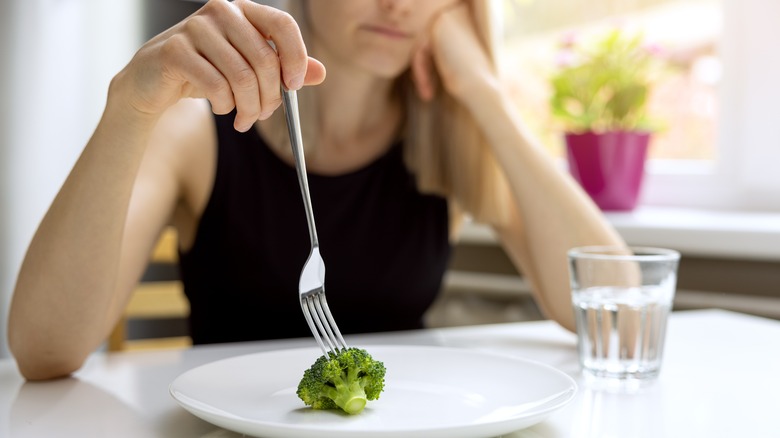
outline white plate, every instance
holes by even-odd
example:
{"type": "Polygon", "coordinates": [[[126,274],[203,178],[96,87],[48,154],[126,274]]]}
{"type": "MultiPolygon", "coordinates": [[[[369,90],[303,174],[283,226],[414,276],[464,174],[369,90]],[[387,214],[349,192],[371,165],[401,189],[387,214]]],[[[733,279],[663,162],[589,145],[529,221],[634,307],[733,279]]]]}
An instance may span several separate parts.
{"type": "Polygon", "coordinates": [[[309,409],[296,395],[297,386],[304,372],[322,353],[316,347],[273,351],[228,358],[195,368],[180,375],[170,386],[170,393],[181,406],[196,416],[218,426],[240,433],[268,438],[290,437],[301,438],[388,437],[420,438],[483,438],[497,436],[528,427],[539,422],[571,400],[577,391],[576,383],[571,377],[549,366],[524,359],[453,348],[413,346],[362,346],[386,367],[385,388],[378,400],[369,401],[362,413],[352,416],[331,410],[321,411],[309,409]]]}

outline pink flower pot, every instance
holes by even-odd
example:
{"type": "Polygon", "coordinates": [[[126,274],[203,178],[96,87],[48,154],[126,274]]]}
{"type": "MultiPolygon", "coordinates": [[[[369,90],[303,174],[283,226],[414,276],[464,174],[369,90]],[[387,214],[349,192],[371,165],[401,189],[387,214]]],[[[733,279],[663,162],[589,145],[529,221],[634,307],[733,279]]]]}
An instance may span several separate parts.
{"type": "Polygon", "coordinates": [[[606,211],[622,211],[631,210],[636,207],[644,176],[644,169],[650,136],[647,132],[614,131],[603,133],[588,132],[579,134],[566,133],[565,137],[569,170],[572,175],[600,208],[606,211]]]}

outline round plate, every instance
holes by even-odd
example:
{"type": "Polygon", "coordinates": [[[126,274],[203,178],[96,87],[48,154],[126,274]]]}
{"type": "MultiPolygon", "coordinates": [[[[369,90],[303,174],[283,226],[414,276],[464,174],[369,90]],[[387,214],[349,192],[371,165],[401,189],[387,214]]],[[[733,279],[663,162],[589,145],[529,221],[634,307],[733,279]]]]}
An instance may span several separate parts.
{"type": "Polygon", "coordinates": [[[195,368],[180,375],[170,386],[170,393],[181,406],[196,416],[218,426],[247,435],[269,438],[293,437],[298,438],[391,437],[400,438],[481,438],[497,436],[528,427],[541,421],[551,413],[570,402],[577,390],[576,382],[566,374],[547,365],[519,358],[462,349],[440,347],[375,345],[363,347],[377,360],[384,362],[386,368],[385,387],[379,399],[368,402],[364,411],[356,415],[348,415],[336,410],[317,411],[305,406],[295,393],[302,375],[322,353],[316,347],[264,352],[225,359],[195,368]]]}

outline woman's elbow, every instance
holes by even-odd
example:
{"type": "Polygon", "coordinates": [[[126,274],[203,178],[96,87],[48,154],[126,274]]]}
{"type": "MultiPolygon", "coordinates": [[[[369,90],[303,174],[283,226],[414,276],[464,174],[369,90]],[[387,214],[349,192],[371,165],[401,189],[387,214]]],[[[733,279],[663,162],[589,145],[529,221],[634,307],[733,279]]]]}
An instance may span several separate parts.
{"type": "Polygon", "coordinates": [[[9,349],[16,361],[18,369],[24,378],[28,380],[47,380],[66,377],[81,368],[87,355],[74,353],[51,347],[44,342],[39,342],[23,335],[18,329],[9,328],[9,349]]]}
{"type": "Polygon", "coordinates": [[[576,332],[576,325],[574,320],[574,316],[569,314],[568,312],[562,312],[555,314],[551,315],[551,319],[553,320],[565,329],[571,332],[576,332]]]}
{"type": "Polygon", "coordinates": [[[569,292],[565,287],[556,297],[564,297],[556,301],[550,300],[544,300],[545,295],[541,296],[539,301],[540,309],[544,317],[553,321],[565,329],[571,332],[576,332],[576,328],[575,315],[569,299],[567,299],[569,292]]]}
{"type": "Polygon", "coordinates": [[[18,369],[23,377],[30,381],[40,381],[57,379],[67,377],[80,368],[81,363],[76,364],[59,361],[55,362],[39,362],[41,361],[28,362],[21,360],[17,360],[18,369]]]}

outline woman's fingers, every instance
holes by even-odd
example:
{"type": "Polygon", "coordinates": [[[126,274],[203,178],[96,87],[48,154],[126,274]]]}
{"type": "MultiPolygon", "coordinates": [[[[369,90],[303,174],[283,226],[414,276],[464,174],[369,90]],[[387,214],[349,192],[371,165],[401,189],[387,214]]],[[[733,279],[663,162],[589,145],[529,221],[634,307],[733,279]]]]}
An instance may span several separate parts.
{"type": "Polygon", "coordinates": [[[299,27],[292,17],[285,12],[271,7],[261,5],[245,0],[233,2],[243,13],[248,21],[265,40],[273,41],[278,53],[278,61],[281,66],[281,76],[287,88],[296,90],[301,88],[304,84],[308,65],[308,56],[299,27]]]}
{"type": "Polygon", "coordinates": [[[431,52],[435,67],[444,89],[458,98],[468,98],[470,90],[475,85],[495,77],[494,68],[484,47],[477,33],[469,8],[465,4],[460,3],[444,11],[433,21],[430,32],[431,52]]]}
{"type": "Polygon", "coordinates": [[[427,41],[419,46],[413,55],[411,66],[412,79],[420,99],[426,102],[431,101],[434,97],[435,93],[434,68],[432,56],[429,43],[427,41]]]}
{"type": "Polygon", "coordinates": [[[324,79],[325,70],[321,63],[309,57],[298,25],[290,15],[283,11],[246,0],[237,0],[227,5],[231,13],[220,14],[219,26],[227,43],[233,50],[223,47],[208,58],[217,60],[231,70],[223,73],[231,84],[237,109],[236,128],[243,131],[249,129],[256,120],[268,118],[281,104],[280,84],[292,89],[299,89],[303,86],[320,83],[324,79]],[[309,65],[313,68],[309,74],[309,65]]]}
{"type": "Polygon", "coordinates": [[[176,96],[176,100],[182,97],[206,97],[210,102],[215,114],[226,114],[233,110],[235,103],[230,85],[220,70],[215,67],[210,61],[201,56],[188,39],[181,35],[174,35],[165,41],[161,46],[161,56],[167,61],[163,66],[163,79],[183,84],[180,96],[176,96]]]}
{"type": "Polygon", "coordinates": [[[201,24],[204,20],[195,17],[187,24],[200,55],[213,65],[227,80],[237,111],[235,122],[236,129],[243,131],[248,130],[259,117],[262,111],[263,98],[270,107],[269,101],[273,98],[273,90],[267,87],[262,91],[258,79],[258,71],[262,69],[270,69],[278,75],[278,62],[272,59],[266,59],[260,66],[255,57],[254,66],[247,61],[246,56],[247,47],[234,44],[224,38],[219,29],[209,25],[201,24]]]}
{"type": "Polygon", "coordinates": [[[304,81],[304,86],[317,85],[323,82],[326,76],[326,70],[324,66],[321,62],[314,58],[308,57],[308,64],[306,74],[304,81]]]}
{"type": "Polygon", "coordinates": [[[129,84],[131,102],[138,111],[150,114],[159,114],[182,97],[208,97],[214,113],[225,114],[236,109],[235,128],[242,131],[248,130],[258,119],[268,118],[281,104],[281,85],[294,89],[321,83],[325,77],[325,68],[319,61],[308,56],[299,27],[290,15],[285,12],[247,0],[210,0],[196,13],[151,40],[142,47],[120,77],[117,87],[121,89],[129,84]],[[124,78],[135,78],[129,82],[124,78]]]}
{"type": "Polygon", "coordinates": [[[243,11],[247,19],[264,38],[273,42],[276,48],[284,85],[289,89],[299,89],[303,86],[320,84],[325,78],[326,74],[325,67],[316,59],[308,56],[304,42],[299,27],[292,17],[285,12],[266,6],[259,5],[250,1],[237,1],[236,3],[243,11]]]}
{"type": "MultiPolygon", "coordinates": [[[[280,57],[267,41],[266,37],[251,23],[245,14],[246,10],[254,10],[259,7],[270,10],[263,13],[265,20],[280,20],[279,16],[284,17],[290,17],[280,11],[250,2],[239,1],[232,4],[235,8],[236,16],[234,20],[228,20],[223,26],[227,40],[247,62],[254,74],[255,84],[258,90],[257,101],[258,113],[248,112],[243,115],[239,106],[239,117],[247,123],[252,123],[259,119],[266,119],[278,108],[281,103],[280,85],[281,77],[280,57]]],[[[305,69],[306,56],[302,38],[298,38],[300,47],[296,50],[303,52],[303,69],[305,69]]],[[[289,30],[300,35],[295,21],[289,30]]],[[[247,93],[247,98],[252,98],[251,93],[247,93]]]]}

